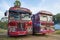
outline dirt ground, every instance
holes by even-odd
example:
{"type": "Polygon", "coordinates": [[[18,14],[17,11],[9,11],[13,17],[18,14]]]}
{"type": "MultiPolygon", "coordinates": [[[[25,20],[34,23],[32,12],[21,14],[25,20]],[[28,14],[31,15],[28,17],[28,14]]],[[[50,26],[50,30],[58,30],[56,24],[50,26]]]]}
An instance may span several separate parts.
{"type": "Polygon", "coordinates": [[[0,31],[0,40],[60,40],[60,35],[55,34],[45,35],[29,35],[25,36],[13,37],[9,37],[7,36],[7,32],[6,31],[1,33],[0,31]]]}
{"type": "Polygon", "coordinates": [[[50,35],[46,36],[48,35],[43,36],[39,35],[40,36],[33,36],[25,37],[18,40],[60,40],[60,36],[58,35],[50,35]]]}
{"type": "Polygon", "coordinates": [[[13,37],[8,37],[8,36],[4,34],[0,34],[0,40],[60,40],[60,35],[54,35],[56,34],[52,35],[44,35],[46,36],[40,35],[29,35],[25,36],[13,37]]]}

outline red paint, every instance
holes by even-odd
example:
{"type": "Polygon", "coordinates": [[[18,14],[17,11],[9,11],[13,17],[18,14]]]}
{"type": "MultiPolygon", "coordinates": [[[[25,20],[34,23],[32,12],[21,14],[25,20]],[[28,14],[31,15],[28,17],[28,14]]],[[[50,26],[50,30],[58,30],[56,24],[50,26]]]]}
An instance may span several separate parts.
{"type": "Polygon", "coordinates": [[[10,26],[17,26],[17,22],[16,21],[12,21],[7,24],[10,26]]]}
{"type": "Polygon", "coordinates": [[[9,32],[9,35],[14,36],[25,35],[28,33],[25,31],[17,31],[15,32],[9,32]]]}

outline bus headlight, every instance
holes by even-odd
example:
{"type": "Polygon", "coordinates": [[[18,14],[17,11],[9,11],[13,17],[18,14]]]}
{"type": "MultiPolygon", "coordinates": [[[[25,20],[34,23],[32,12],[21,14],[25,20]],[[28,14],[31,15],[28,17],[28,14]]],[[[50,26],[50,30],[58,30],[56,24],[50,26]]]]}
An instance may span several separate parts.
{"type": "Polygon", "coordinates": [[[9,28],[9,32],[15,32],[16,31],[16,27],[14,26],[9,28]]]}

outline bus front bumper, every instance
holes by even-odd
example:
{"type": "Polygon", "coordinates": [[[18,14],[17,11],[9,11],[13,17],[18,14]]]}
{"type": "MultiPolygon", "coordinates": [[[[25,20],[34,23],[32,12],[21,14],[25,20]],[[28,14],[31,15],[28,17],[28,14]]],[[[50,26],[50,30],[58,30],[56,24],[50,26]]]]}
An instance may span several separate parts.
{"type": "Polygon", "coordinates": [[[25,31],[18,31],[16,32],[9,32],[8,34],[11,36],[16,36],[23,35],[27,35],[27,32],[25,31]]]}

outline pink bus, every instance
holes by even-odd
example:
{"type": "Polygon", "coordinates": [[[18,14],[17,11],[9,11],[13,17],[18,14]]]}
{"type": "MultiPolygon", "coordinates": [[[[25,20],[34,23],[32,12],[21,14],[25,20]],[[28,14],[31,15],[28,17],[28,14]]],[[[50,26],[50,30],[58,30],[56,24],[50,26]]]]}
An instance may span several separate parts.
{"type": "Polygon", "coordinates": [[[32,16],[32,20],[33,30],[33,34],[43,34],[44,35],[48,33],[53,33],[54,31],[54,27],[53,14],[51,12],[47,11],[41,11],[36,14],[32,16]]]}

